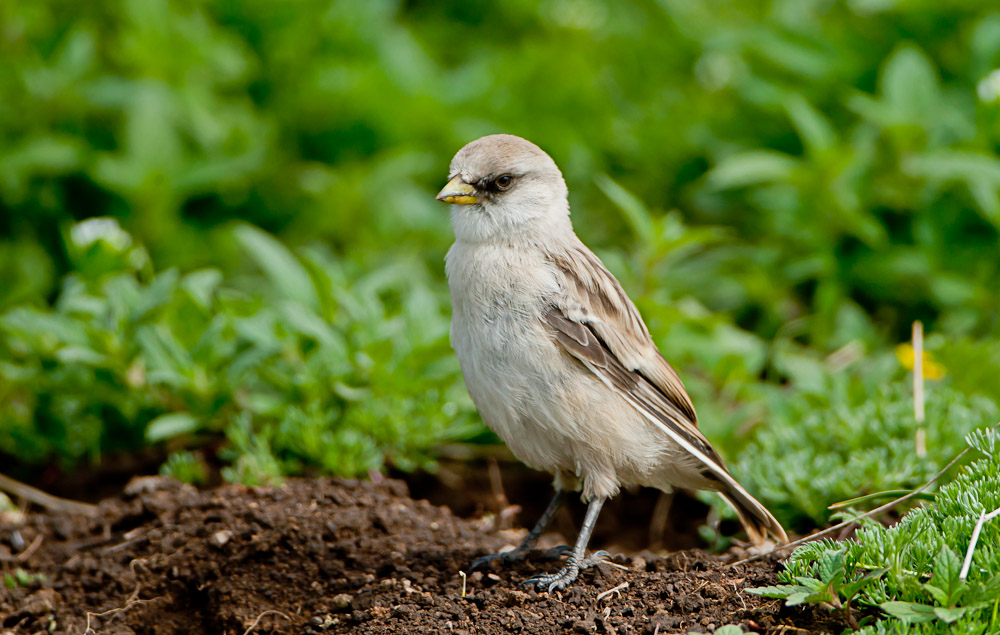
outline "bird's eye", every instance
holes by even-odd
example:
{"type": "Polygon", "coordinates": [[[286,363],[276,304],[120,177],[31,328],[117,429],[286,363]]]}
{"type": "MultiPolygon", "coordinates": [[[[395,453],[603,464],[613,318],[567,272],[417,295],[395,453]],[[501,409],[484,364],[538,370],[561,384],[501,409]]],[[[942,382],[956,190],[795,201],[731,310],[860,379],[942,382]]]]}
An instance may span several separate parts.
{"type": "Polygon", "coordinates": [[[498,189],[505,190],[511,186],[514,179],[512,175],[506,174],[500,176],[496,178],[495,183],[498,189]]]}

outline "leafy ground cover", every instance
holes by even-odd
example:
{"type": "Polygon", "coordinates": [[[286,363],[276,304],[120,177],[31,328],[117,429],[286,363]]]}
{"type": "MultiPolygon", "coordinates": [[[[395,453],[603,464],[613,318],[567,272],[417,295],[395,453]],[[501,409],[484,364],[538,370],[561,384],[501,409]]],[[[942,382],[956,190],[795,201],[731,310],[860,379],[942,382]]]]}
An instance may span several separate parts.
{"type": "Polygon", "coordinates": [[[870,520],[853,540],[841,542],[825,540],[803,545],[791,555],[780,578],[787,584],[751,590],[765,596],[785,599],[787,604],[819,603],[850,613],[851,604],[878,607],[890,617],[861,629],[866,633],[952,633],[983,634],[996,632],[1000,625],[997,617],[1000,604],[1000,568],[996,546],[1000,531],[994,523],[983,523],[986,516],[1000,507],[1000,446],[995,430],[976,430],[967,440],[979,457],[936,494],[932,503],[912,511],[889,529],[870,520]]]}

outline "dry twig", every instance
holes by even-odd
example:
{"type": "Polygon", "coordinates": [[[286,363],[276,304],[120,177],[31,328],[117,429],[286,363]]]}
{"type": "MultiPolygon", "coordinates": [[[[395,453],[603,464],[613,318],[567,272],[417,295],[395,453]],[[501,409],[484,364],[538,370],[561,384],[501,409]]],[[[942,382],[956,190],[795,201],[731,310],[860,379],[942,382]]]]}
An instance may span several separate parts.
{"type": "Polygon", "coordinates": [[[600,601],[606,597],[612,594],[617,594],[620,598],[621,591],[629,587],[629,583],[630,582],[626,581],[621,584],[605,591],[601,593],[596,596],[596,601],[600,601]]]}
{"type": "Polygon", "coordinates": [[[0,489],[50,510],[91,515],[95,515],[97,510],[96,506],[69,500],[57,497],[6,476],[0,474],[0,489]]]}
{"type": "Polygon", "coordinates": [[[983,510],[974,528],[960,574],[959,579],[963,581],[967,578],[971,565],[972,557],[978,542],[981,531],[984,524],[1000,515],[1000,507],[991,512],[987,513],[983,510]]]}
{"type": "Polygon", "coordinates": [[[149,603],[164,599],[162,595],[154,598],[142,599],[138,597],[141,590],[141,585],[137,569],[137,565],[144,564],[146,560],[138,559],[130,561],[130,569],[136,578],[136,587],[125,602],[123,606],[100,612],[94,612],[88,611],[86,614],[86,628],[83,635],[98,634],[91,625],[92,618],[105,616],[120,612],[124,612],[136,605],[149,603]]]}
{"type": "Polygon", "coordinates": [[[259,614],[251,625],[244,631],[243,635],[248,635],[256,628],[263,617],[268,614],[275,614],[281,616],[287,620],[291,621],[290,617],[283,613],[279,611],[275,610],[266,610],[259,614]]]}

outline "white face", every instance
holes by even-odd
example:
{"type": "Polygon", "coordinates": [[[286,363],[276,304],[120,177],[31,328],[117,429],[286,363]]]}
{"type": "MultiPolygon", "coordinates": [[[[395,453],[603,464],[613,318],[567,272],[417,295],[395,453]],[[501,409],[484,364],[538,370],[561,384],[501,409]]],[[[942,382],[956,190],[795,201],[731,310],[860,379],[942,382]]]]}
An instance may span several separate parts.
{"type": "Polygon", "coordinates": [[[568,223],[567,189],[561,173],[552,159],[534,144],[513,135],[491,135],[469,143],[458,152],[451,163],[448,184],[438,196],[439,200],[455,204],[452,214],[452,223],[457,239],[478,242],[487,242],[520,233],[538,232],[554,223],[568,223]]]}

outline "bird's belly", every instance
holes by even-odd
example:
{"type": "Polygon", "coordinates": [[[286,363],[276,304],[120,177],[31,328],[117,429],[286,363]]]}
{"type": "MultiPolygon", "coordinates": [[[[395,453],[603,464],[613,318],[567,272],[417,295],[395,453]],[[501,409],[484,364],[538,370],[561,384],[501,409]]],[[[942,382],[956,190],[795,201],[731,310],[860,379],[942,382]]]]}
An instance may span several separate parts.
{"type": "Polygon", "coordinates": [[[540,319],[545,297],[559,290],[544,269],[517,261],[523,255],[500,249],[464,253],[453,248],[449,256],[449,282],[453,303],[452,344],[461,365],[467,388],[484,421],[496,432],[517,458],[531,467],[556,474],[580,477],[585,496],[608,496],[616,493],[619,485],[636,483],[657,469],[663,458],[665,440],[627,403],[557,344],[540,319]]]}
{"type": "Polygon", "coordinates": [[[589,489],[596,495],[612,495],[620,484],[638,484],[660,467],[667,447],[666,442],[633,408],[603,385],[592,373],[565,353],[550,337],[539,323],[523,322],[513,315],[467,328],[469,321],[453,331],[453,341],[469,391],[483,419],[507,445],[517,458],[535,469],[581,477],[585,491],[589,489]]]}
{"type": "Polygon", "coordinates": [[[567,458],[562,448],[562,432],[558,424],[562,408],[559,385],[563,381],[557,372],[559,360],[553,358],[558,352],[542,329],[513,314],[495,314],[488,319],[467,320],[453,326],[453,345],[460,362],[467,387],[483,419],[508,446],[517,457],[531,467],[551,471],[565,468],[567,458]]]}

